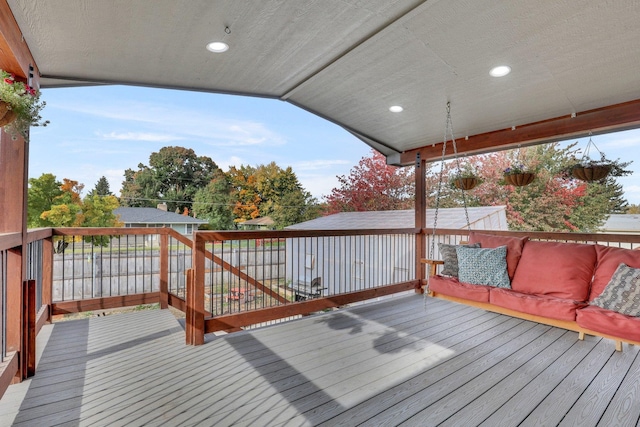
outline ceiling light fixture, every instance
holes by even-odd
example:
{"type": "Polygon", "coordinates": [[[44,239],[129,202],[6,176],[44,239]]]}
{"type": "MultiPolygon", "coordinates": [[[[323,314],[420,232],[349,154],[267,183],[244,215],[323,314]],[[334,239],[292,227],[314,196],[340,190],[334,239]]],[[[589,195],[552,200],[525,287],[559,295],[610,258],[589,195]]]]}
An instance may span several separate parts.
{"type": "Polygon", "coordinates": [[[489,71],[489,74],[494,77],[502,77],[507,75],[511,72],[511,68],[510,67],[505,65],[500,65],[502,66],[497,66],[493,68],[489,71]]]}
{"type": "MultiPolygon", "coordinates": [[[[212,41],[206,45],[206,49],[214,53],[221,53],[225,52],[229,49],[229,45],[226,42],[222,41],[212,41]]],[[[230,31],[229,27],[225,27],[224,33],[227,35],[231,34],[231,29],[230,31]]]]}
{"type": "Polygon", "coordinates": [[[394,106],[389,107],[389,111],[396,113],[402,112],[403,111],[403,107],[398,105],[394,105],[394,106]]]}
{"type": "Polygon", "coordinates": [[[206,49],[214,53],[222,53],[228,50],[229,49],[229,45],[227,43],[218,41],[213,41],[215,42],[211,42],[206,45],[206,49]]]}

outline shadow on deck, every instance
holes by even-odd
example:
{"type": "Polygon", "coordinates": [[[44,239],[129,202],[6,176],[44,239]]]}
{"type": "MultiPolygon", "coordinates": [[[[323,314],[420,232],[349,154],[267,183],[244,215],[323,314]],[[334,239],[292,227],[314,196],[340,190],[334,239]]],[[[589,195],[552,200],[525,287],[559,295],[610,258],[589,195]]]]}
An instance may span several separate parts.
{"type": "Polygon", "coordinates": [[[185,425],[261,425],[346,425],[458,425],[514,426],[519,425],[637,425],[640,415],[640,359],[638,348],[626,346],[623,353],[614,352],[614,342],[592,337],[580,342],[575,333],[436,299],[424,300],[421,296],[411,295],[301,319],[257,330],[216,337],[208,336],[205,346],[186,347],[182,328],[168,310],[131,313],[46,325],[38,337],[38,368],[35,378],[10,387],[0,402],[0,425],[185,425]]]}

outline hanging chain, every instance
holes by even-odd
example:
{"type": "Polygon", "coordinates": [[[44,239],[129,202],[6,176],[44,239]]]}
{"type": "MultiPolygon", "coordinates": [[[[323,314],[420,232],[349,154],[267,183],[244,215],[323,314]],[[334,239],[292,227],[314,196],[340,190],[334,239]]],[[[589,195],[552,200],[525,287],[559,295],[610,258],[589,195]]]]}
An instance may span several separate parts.
{"type": "Polygon", "coordinates": [[[593,132],[589,131],[589,140],[586,147],[581,159],[580,163],[583,163],[585,159],[591,159],[590,154],[590,149],[593,145],[593,148],[600,154],[601,160],[604,156],[602,152],[601,152],[592,140],[592,133],[593,132]]]}
{"type": "Polygon", "coordinates": [[[440,199],[442,188],[443,177],[444,171],[444,161],[446,153],[447,139],[447,134],[449,127],[451,119],[450,114],[450,104],[448,101],[447,106],[447,116],[444,134],[441,160],[439,178],[436,196],[434,215],[433,229],[431,242],[429,256],[430,259],[433,259],[435,255],[435,241],[440,199]]]}
{"type": "MultiPolygon", "coordinates": [[[[450,132],[454,154],[455,162],[459,173],[461,170],[460,161],[457,150],[456,141],[454,135],[453,127],[452,122],[450,115],[450,102],[447,105],[447,128],[450,132]]],[[[469,231],[471,230],[470,225],[470,221],[468,213],[468,209],[466,195],[465,191],[461,189],[462,193],[463,203],[467,229],[469,231]]],[[[445,140],[446,138],[446,132],[445,134],[445,140]]]]}

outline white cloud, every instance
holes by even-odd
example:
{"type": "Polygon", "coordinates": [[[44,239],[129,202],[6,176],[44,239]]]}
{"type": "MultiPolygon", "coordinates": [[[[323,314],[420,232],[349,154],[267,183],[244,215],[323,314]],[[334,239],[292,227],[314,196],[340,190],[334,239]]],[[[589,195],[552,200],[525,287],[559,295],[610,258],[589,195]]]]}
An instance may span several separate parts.
{"type": "Polygon", "coordinates": [[[292,165],[293,169],[297,171],[301,171],[318,170],[327,169],[331,168],[335,166],[341,166],[353,163],[346,160],[317,160],[315,161],[309,161],[297,162],[292,165]]]}
{"type": "Polygon", "coordinates": [[[153,133],[137,132],[128,132],[120,133],[114,132],[106,133],[96,132],[97,135],[102,138],[108,140],[133,141],[165,142],[170,142],[184,139],[184,138],[168,134],[153,133]]]}
{"type": "Polygon", "coordinates": [[[231,147],[236,146],[255,146],[259,145],[278,146],[285,144],[286,140],[283,136],[269,129],[264,123],[218,116],[214,113],[197,109],[189,109],[185,108],[173,109],[163,105],[132,101],[115,104],[104,102],[95,105],[78,103],[68,104],[58,104],[54,107],[69,111],[89,115],[99,118],[117,121],[120,125],[128,123],[146,127],[153,130],[148,132],[139,131],[107,134],[102,136],[111,136],[111,139],[128,139],[147,141],[167,141],[191,139],[196,140],[215,146],[231,147]],[[167,139],[151,139],[153,138],[169,138],[167,139]]]}

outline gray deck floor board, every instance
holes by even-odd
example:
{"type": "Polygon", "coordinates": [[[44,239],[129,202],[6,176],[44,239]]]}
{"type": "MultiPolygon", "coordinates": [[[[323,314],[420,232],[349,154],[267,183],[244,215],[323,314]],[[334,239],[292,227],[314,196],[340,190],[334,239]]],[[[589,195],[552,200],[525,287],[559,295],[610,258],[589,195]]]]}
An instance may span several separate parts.
{"type": "Polygon", "coordinates": [[[186,347],[182,326],[168,311],[150,311],[91,318],[45,326],[38,337],[37,376],[10,388],[0,402],[0,426],[90,426],[228,426],[331,426],[436,425],[465,426],[604,425],[637,425],[640,415],[640,349],[626,346],[623,353],[615,352],[613,342],[591,336],[580,342],[575,333],[441,300],[425,299],[414,294],[311,316],[270,327],[221,336],[207,336],[205,346],[186,347]]]}

